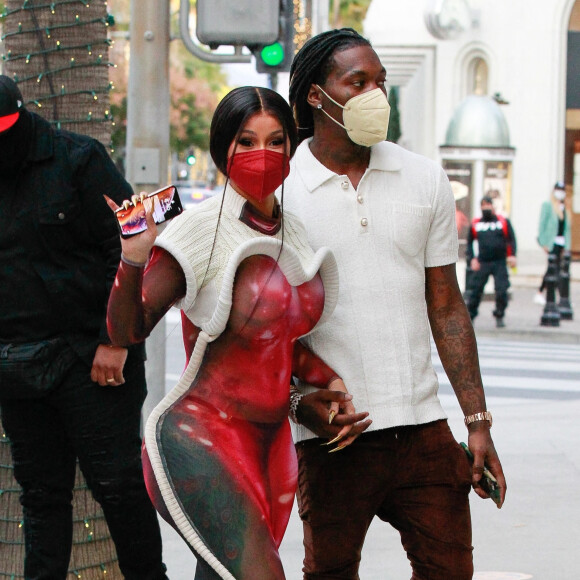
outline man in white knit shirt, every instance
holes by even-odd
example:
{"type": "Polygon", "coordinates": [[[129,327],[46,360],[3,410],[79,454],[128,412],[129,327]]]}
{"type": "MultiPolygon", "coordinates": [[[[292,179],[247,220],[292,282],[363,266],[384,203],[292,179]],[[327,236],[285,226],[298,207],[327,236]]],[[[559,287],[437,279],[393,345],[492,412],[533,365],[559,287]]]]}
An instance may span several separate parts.
{"type": "Polygon", "coordinates": [[[490,434],[491,416],[486,407],[473,328],[456,280],[457,241],[454,200],[446,175],[438,164],[385,141],[389,115],[385,86],[386,72],[370,43],[351,29],[327,31],[308,41],[293,60],[289,94],[302,139],[284,187],[284,206],[302,218],[312,247],[329,246],[335,254],[339,270],[339,301],[329,322],[306,339],[313,350],[342,376],[360,414],[329,417],[325,394],[299,384],[303,397],[294,394],[292,407],[300,468],[298,500],[305,535],[304,579],[357,579],[361,552],[366,532],[375,515],[398,529],[416,580],[467,580],[473,573],[470,516],[468,494],[472,485],[479,496],[488,497],[478,484],[486,463],[500,485],[499,505],[504,502],[506,483],[490,434]],[[474,457],[472,466],[452,435],[437,394],[438,381],[431,362],[430,329],[444,367],[466,417],[468,443],[474,457]],[[317,437],[334,438],[344,424],[353,424],[351,434],[360,435],[354,444],[330,455],[317,437]]]}

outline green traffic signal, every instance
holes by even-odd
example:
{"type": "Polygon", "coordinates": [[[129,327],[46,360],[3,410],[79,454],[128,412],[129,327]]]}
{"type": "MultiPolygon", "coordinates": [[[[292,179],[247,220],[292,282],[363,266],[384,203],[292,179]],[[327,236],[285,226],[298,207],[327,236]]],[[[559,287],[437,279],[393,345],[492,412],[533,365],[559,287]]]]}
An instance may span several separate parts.
{"type": "Polygon", "coordinates": [[[260,53],[261,58],[264,64],[268,66],[274,67],[279,65],[283,62],[284,58],[284,47],[278,42],[274,42],[276,43],[263,47],[260,53]]]}
{"type": "Polygon", "coordinates": [[[186,158],[186,162],[189,166],[193,166],[195,164],[196,160],[196,158],[194,154],[189,152],[186,158]]]}

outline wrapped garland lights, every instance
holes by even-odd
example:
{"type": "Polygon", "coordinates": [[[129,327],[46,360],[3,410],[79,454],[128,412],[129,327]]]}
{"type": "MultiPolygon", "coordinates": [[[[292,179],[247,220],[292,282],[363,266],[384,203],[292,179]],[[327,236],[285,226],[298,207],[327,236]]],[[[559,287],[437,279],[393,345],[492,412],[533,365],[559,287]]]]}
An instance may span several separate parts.
{"type": "Polygon", "coordinates": [[[108,37],[108,28],[114,24],[114,19],[107,11],[106,0],[6,0],[4,12],[0,16],[3,22],[4,62],[4,73],[16,81],[29,109],[41,115],[57,127],[92,136],[109,145],[113,119],[109,107],[109,92],[113,87],[109,80],[109,67],[114,66],[109,60],[109,47],[112,42],[108,37]]]}

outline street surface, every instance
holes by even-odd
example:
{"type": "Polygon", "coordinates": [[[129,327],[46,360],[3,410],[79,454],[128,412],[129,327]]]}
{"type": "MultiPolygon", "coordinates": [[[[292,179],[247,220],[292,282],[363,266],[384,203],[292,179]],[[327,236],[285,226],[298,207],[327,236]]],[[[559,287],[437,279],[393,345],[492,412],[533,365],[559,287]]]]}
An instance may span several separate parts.
{"type": "MultiPolygon", "coordinates": [[[[504,507],[499,511],[490,500],[482,500],[474,494],[470,495],[473,515],[475,580],[577,580],[579,576],[577,548],[580,531],[580,502],[577,497],[580,470],[580,345],[549,342],[507,340],[495,337],[480,337],[478,345],[488,405],[494,416],[493,436],[508,479],[508,493],[504,507]]],[[[360,576],[362,580],[407,580],[410,576],[410,569],[395,531],[380,521],[375,521],[369,531],[363,552],[360,576]]],[[[164,557],[171,580],[194,580],[195,559],[183,541],[169,526],[162,522],[164,541],[164,557]]],[[[301,579],[302,545],[301,524],[295,509],[280,551],[288,580],[301,579]]],[[[184,364],[179,316],[176,310],[167,315],[167,390],[175,384],[184,364]]],[[[467,440],[461,411],[433,347],[433,359],[441,384],[440,396],[452,429],[458,441],[467,440]]],[[[348,522],[348,506],[345,506],[344,520],[348,522]]]]}

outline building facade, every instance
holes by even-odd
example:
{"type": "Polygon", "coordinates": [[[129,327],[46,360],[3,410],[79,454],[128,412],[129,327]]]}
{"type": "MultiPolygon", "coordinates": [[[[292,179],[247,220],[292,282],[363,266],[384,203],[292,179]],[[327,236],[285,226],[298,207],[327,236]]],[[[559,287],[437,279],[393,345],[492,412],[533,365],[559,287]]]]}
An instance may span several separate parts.
{"type": "MultiPolygon", "coordinates": [[[[463,187],[456,186],[468,217],[477,215],[481,196],[500,185],[505,196],[502,206],[513,222],[521,250],[538,248],[536,239],[541,202],[547,200],[556,181],[565,179],[573,212],[573,251],[580,256],[580,0],[439,0],[372,0],[364,24],[364,34],[372,43],[386,67],[389,86],[398,86],[402,136],[399,143],[409,149],[435,159],[457,170],[453,163],[467,160],[484,159],[479,169],[463,168],[459,182],[470,190],[467,203],[463,187]],[[473,119],[474,107],[483,110],[474,95],[486,97],[490,124],[497,121],[497,116],[503,116],[507,130],[499,123],[502,143],[498,145],[493,135],[485,152],[471,146],[468,125],[456,126],[463,119],[473,119]],[[464,137],[465,143],[446,143],[450,135],[464,137]],[[460,151],[462,145],[472,151],[460,151]]],[[[486,126],[485,116],[478,124],[486,126]]]]}

